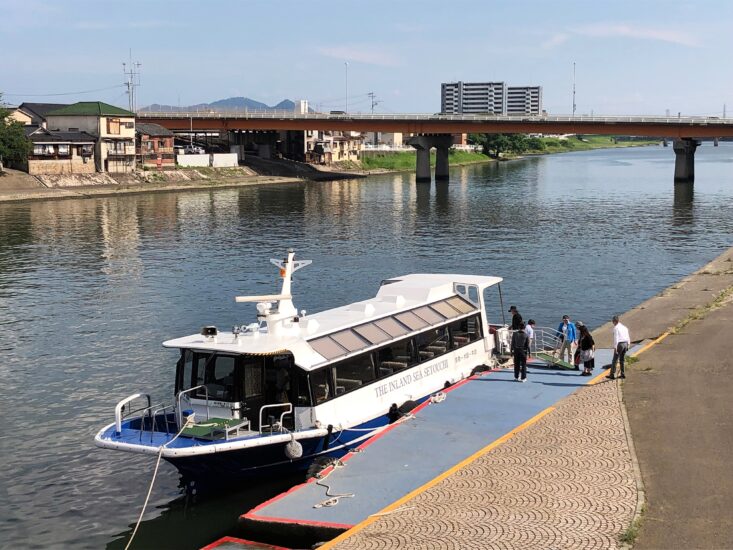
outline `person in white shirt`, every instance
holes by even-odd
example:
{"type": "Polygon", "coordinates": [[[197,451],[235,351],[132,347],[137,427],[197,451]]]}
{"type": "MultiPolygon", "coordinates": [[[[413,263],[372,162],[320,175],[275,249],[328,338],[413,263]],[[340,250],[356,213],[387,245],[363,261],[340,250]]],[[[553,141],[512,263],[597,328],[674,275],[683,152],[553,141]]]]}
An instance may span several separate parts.
{"type": "Polygon", "coordinates": [[[535,349],[534,343],[534,330],[535,322],[532,318],[527,323],[525,328],[525,332],[527,335],[529,342],[530,355],[535,349]]]}
{"type": "Polygon", "coordinates": [[[612,321],[614,326],[613,333],[613,337],[614,353],[612,361],[610,374],[606,377],[612,380],[615,378],[616,367],[617,363],[620,364],[620,373],[619,378],[625,378],[625,356],[628,350],[630,343],[630,336],[628,328],[620,322],[618,316],[613,316],[612,321]]]}

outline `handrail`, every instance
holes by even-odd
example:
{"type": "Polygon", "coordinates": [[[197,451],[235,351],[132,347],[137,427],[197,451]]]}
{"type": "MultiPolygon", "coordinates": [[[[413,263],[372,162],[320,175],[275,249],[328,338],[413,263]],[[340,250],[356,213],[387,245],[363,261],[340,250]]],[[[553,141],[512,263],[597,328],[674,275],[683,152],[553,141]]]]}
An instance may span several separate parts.
{"type": "MultiPolygon", "coordinates": [[[[292,403],[288,402],[289,403],[268,404],[260,408],[259,415],[259,429],[260,433],[264,433],[262,429],[263,425],[262,421],[263,411],[266,409],[271,408],[288,407],[280,416],[279,423],[282,428],[283,420],[284,416],[293,412],[293,408],[292,403]]],[[[272,425],[268,425],[268,426],[272,432],[272,425]]]]}
{"type": "Polygon", "coordinates": [[[181,405],[181,398],[183,395],[202,388],[205,390],[206,402],[206,420],[209,420],[209,401],[208,388],[204,385],[200,385],[188,389],[180,391],[177,396],[177,407],[176,411],[178,423],[179,428],[183,425],[181,405]]]}
{"type": "Polygon", "coordinates": [[[596,116],[582,115],[541,115],[533,114],[519,115],[475,114],[443,114],[421,113],[389,114],[359,114],[298,113],[290,111],[275,111],[257,112],[237,110],[229,111],[175,112],[138,112],[137,117],[141,119],[150,118],[167,118],[172,119],[205,118],[215,119],[220,118],[277,119],[353,121],[407,120],[416,121],[431,121],[502,122],[523,122],[546,123],[568,122],[579,123],[597,123],[601,122],[618,123],[701,124],[711,124],[724,126],[733,125],[733,118],[712,116],[655,116],[641,115],[637,116],[611,115],[596,116]]]}
{"type": "Polygon", "coordinates": [[[131,395],[117,403],[115,407],[115,425],[116,433],[120,435],[122,428],[121,426],[122,422],[122,412],[125,405],[130,402],[136,399],[144,397],[147,399],[148,407],[152,406],[151,405],[151,398],[149,394],[140,393],[136,393],[131,395]]]}
{"type": "MultiPolygon", "coordinates": [[[[154,406],[160,408],[154,409],[150,415],[151,421],[151,441],[152,443],[154,432],[155,432],[156,418],[161,411],[164,413],[164,419],[166,431],[166,435],[170,435],[170,432],[168,428],[168,424],[167,415],[165,415],[165,411],[170,408],[170,409],[174,409],[174,405],[166,405],[161,407],[164,403],[160,403],[154,406]]],[[[142,437],[144,430],[144,419],[141,427],[141,431],[139,440],[142,441],[142,437]]],[[[146,411],[151,409],[154,407],[149,407],[146,411]]]]}

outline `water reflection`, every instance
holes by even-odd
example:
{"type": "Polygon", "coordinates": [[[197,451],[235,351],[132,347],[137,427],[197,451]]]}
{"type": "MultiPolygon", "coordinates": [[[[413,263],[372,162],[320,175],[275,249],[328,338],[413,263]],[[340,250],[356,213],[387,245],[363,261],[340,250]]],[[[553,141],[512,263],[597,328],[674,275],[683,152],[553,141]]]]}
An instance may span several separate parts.
{"type": "Polygon", "coordinates": [[[672,225],[676,227],[683,227],[691,225],[694,221],[693,213],[694,183],[674,183],[674,195],[672,225]]]}
{"type": "MultiPolygon", "coordinates": [[[[21,204],[0,204],[0,374],[5,382],[3,404],[13,415],[5,415],[0,433],[4,470],[1,489],[10,497],[0,524],[0,539],[8,546],[99,547],[128,535],[150,480],[151,458],[94,449],[91,442],[95,431],[112,420],[114,403],[137,390],[150,389],[156,402],[172,400],[175,352],[159,347],[164,339],[197,332],[203,324],[227,326],[252,322],[255,306],[236,304],[232,296],[276,292],[279,277],[267,260],[290,246],[315,263],[293,280],[298,308],[316,311],[372,297],[380,280],[413,272],[461,272],[504,276],[504,303],[516,303],[525,315],[551,327],[564,312],[593,326],[605,321],[611,313],[629,309],[705,263],[733,242],[733,173],[729,170],[733,144],[723,144],[717,149],[701,147],[695,157],[700,161],[694,188],[672,185],[673,155],[663,148],[605,151],[552,156],[452,169],[449,182],[415,185],[414,174],[392,174],[360,180],[21,204]],[[29,438],[27,419],[43,417],[29,438]]],[[[222,521],[234,528],[237,516],[262,495],[245,491],[191,501],[181,497],[175,470],[162,466],[141,540],[153,546],[173,540],[180,547],[199,546],[228,531],[222,521]]],[[[489,317],[501,317],[495,306],[489,317]]]]}

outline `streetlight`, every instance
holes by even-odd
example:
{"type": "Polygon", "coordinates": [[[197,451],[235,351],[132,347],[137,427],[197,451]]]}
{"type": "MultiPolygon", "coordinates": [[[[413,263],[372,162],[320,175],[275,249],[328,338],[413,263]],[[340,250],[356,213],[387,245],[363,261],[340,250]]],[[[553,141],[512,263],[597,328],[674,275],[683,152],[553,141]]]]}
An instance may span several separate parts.
{"type": "Polygon", "coordinates": [[[345,62],[345,90],[346,94],[345,99],[345,113],[348,113],[348,62],[345,62]]]}

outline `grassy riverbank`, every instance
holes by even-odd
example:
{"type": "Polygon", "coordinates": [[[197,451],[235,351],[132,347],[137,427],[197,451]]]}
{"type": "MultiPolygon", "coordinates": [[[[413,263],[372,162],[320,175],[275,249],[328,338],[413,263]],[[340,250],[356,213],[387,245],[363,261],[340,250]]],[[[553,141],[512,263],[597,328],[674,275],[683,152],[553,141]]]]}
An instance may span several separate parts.
{"type": "MultiPolygon", "coordinates": [[[[527,155],[547,154],[598,149],[656,145],[658,140],[637,140],[619,139],[612,136],[580,136],[563,139],[546,137],[542,138],[534,138],[529,141],[529,147],[521,152],[502,152],[500,159],[512,159],[527,155]]],[[[373,170],[378,169],[399,171],[404,170],[415,170],[415,151],[405,151],[403,152],[387,152],[366,156],[362,160],[362,168],[366,170],[373,170]]],[[[488,162],[496,159],[482,153],[450,150],[450,165],[454,165],[488,162]]],[[[434,150],[431,154],[431,165],[435,165],[435,153],[434,150]]]]}

